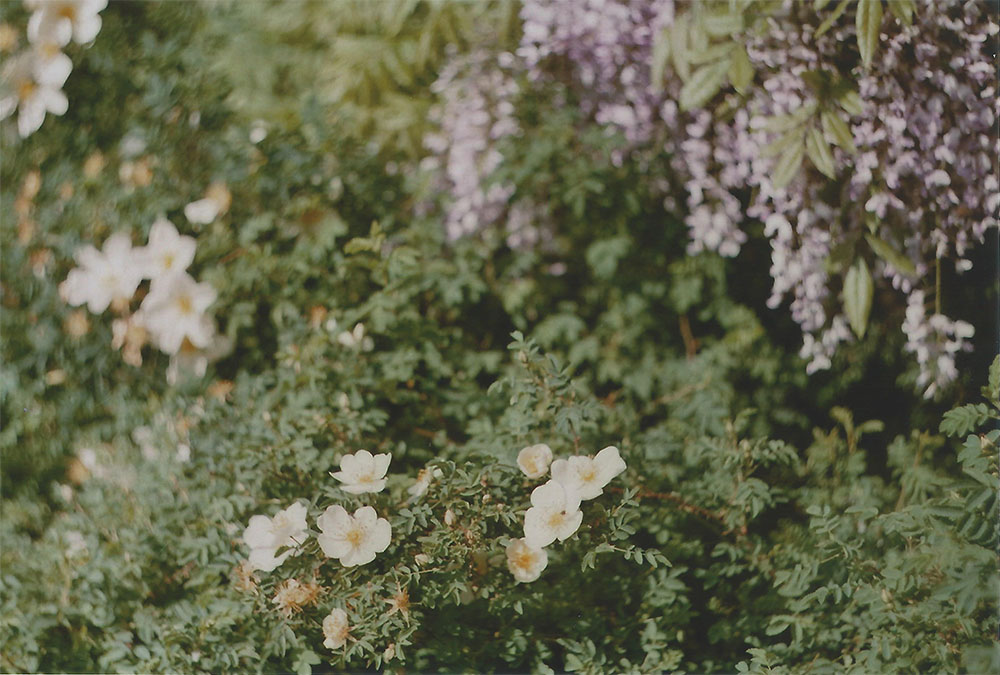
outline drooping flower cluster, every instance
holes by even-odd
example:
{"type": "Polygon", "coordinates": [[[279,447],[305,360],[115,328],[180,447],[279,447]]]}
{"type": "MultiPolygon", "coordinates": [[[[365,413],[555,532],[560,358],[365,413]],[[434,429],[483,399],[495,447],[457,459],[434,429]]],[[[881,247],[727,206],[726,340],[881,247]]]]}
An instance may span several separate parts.
{"type": "Polygon", "coordinates": [[[72,307],[86,304],[91,313],[100,314],[110,307],[121,316],[113,321],[113,347],[122,349],[125,361],[134,366],[142,365],[141,349],[148,341],[172,358],[167,373],[168,381],[175,382],[181,370],[190,370],[199,376],[204,374],[209,361],[224,354],[229,342],[217,334],[214,320],[207,311],[218,295],[209,283],[195,281],[186,270],[194,259],[196,244],[194,239],[180,234],[168,219],[161,217],[152,225],[146,247],[133,248],[129,234],[118,232],[109,237],[100,251],[88,244],[75,253],[77,265],[60,286],[60,294],[72,307]],[[129,313],[130,305],[143,279],[150,279],[150,287],[136,312],[129,313]]]}
{"type": "Polygon", "coordinates": [[[27,27],[29,48],[7,61],[0,74],[2,81],[0,92],[0,120],[18,111],[17,132],[23,138],[37,131],[43,123],[46,113],[62,115],[68,110],[68,101],[62,89],[72,70],[72,61],[61,50],[71,42],[86,44],[95,39],[103,23],[99,14],[107,5],[107,0],[25,0],[25,6],[32,11],[27,27]]]}
{"type": "Polygon", "coordinates": [[[617,448],[611,445],[593,456],[574,456],[553,461],[551,449],[545,443],[524,448],[518,453],[517,464],[529,479],[541,479],[550,469],[552,478],[532,491],[531,506],[525,514],[524,537],[510,542],[506,550],[508,568],[518,582],[535,581],[547,565],[548,555],[545,548],[557,540],[562,541],[572,536],[582,523],[583,516],[580,506],[581,501],[595,498],[601,495],[605,486],[626,468],[617,448]]]}

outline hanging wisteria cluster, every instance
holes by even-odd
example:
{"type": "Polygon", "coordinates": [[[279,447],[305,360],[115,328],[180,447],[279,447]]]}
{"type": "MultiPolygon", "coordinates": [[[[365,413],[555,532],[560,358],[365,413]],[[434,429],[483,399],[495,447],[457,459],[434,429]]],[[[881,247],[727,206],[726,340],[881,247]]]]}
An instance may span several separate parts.
{"type": "MultiPolygon", "coordinates": [[[[802,356],[810,373],[830,367],[838,346],[863,332],[863,323],[843,307],[848,263],[836,259],[846,247],[871,261],[874,279],[883,278],[906,297],[910,308],[903,329],[920,368],[919,382],[929,397],[957,376],[953,354],[967,349],[972,326],[948,319],[934,288],[941,262],[950,256],[959,274],[971,268],[968,252],[997,222],[1000,186],[996,165],[997,74],[991,47],[999,29],[982,2],[919,2],[910,26],[888,13],[881,19],[879,54],[868,70],[858,61],[854,21],[828,21],[832,7],[817,11],[810,3],[780,3],[748,28],[727,35],[745,54],[752,75],[738,93],[728,86],[705,103],[682,109],[682,86],[692,75],[664,68],[658,42],[678,21],[688,28],[694,7],[667,0],[526,0],[521,9],[523,34],[515,56],[505,55],[505,83],[513,66],[537,92],[556,80],[570,87],[575,103],[592,121],[620,131],[628,143],[615,159],[661,153],[670,158],[670,184],[683,187],[684,203],[665,193],[665,209],[682,213],[690,235],[689,254],[712,250],[725,257],[738,256],[752,222],[761,222],[772,247],[772,310],[785,305],[803,332],[802,356]],[[789,128],[788,119],[830,141],[828,166],[816,167],[805,161],[789,181],[778,178],[782,154],[771,150],[789,128]],[[828,90],[851,61],[857,64],[846,79],[854,90],[833,101],[828,90]],[[918,306],[930,297],[933,307],[918,306]]],[[[452,237],[479,231],[519,205],[509,190],[493,185],[491,208],[470,209],[472,195],[484,195],[490,172],[502,163],[491,121],[501,112],[507,134],[516,130],[512,102],[519,88],[490,81],[502,72],[481,56],[475,79],[494,96],[469,96],[468,81],[441,78],[442,132],[430,147],[446,160],[454,198],[448,225],[452,237]]]]}
{"type": "Polygon", "coordinates": [[[0,92],[0,119],[6,118],[18,111],[17,127],[20,137],[27,137],[40,128],[47,113],[61,116],[68,110],[68,99],[61,90],[72,70],[72,60],[61,50],[72,42],[83,45],[92,42],[100,31],[102,21],[99,14],[107,5],[107,0],[25,0],[24,4],[32,13],[27,25],[28,48],[8,60],[2,71],[2,88],[0,92]]]}

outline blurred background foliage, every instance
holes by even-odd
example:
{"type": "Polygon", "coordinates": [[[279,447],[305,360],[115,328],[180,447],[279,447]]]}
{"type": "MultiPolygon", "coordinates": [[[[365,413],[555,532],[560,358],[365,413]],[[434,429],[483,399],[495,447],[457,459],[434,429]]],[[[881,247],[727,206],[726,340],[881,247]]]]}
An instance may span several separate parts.
{"type": "MultiPolygon", "coordinates": [[[[486,183],[510,187],[509,205],[527,204],[543,235],[525,247],[500,226],[455,239],[442,227],[452,200],[426,141],[440,127],[441,72],[475,66],[477,54],[513,51],[522,36],[518,2],[112,2],[92,46],[70,45],[69,111],[24,140],[8,120],[1,124],[0,188],[2,525],[0,531],[0,666],[6,672],[184,672],[374,670],[862,672],[913,670],[984,672],[996,668],[998,366],[987,372],[995,352],[995,234],[973,254],[975,276],[944,282],[949,310],[976,323],[977,347],[948,397],[922,399],[898,329],[904,310],[888,298],[864,337],[837,352],[832,370],[808,376],[797,352],[803,335],[786,312],[767,309],[769,248],[759,222],[736,260],[708,252],[690,256],[682,208],[664,212],[664,194],[679,190],[659,153],[630,153],[631,141],[574,102],[573,79],[517,79],[517,132],[498,139],[503,159],[486,183]],[[160,213],[198,241],[193,271],[220,293],[213,312],[235,348],[200,378],[167,385],[167,357],[148,348],[137,368],[111,348],[111,317],[68,307],[57,292],[79,247],[124,230],[139,246],[160,213]],[[326,476],[340,455],[362,448],[393,453],[388,496],[394,544],[374,565],[349,571],[304,554],[247,588],[236,571],[246,552],[240,538],[248,518],[305,498],[313,511],[345,499],[326,476]],[[512,467],[518,449],[540,441],[562,455],[618,444],[630,470],[585,515],[586,529],[560,547],[540,581],[517,586],[497,558],[502,537],[516,537],[530,487],[512,467]],[[288,617],[275,610],[274,589],[291,577],[317,580],[326,588],[318,603],[288,617]],[[322,647],[321,619],[344,597],[352,597],[353,642],[341,653],[322,647]],[[212,184],[225,184],[233,202],[213,223],[190,223],[183,210],[212,184]],[[445,471],[423,502],[409,499],[406,490],[428,461],[445,471]],[[337,335],[362,321],[372,350],[343,346],[337,335]],[[385,601],[404,587],[412,596],[410,614],[387,616],[385,601]],[[436,572],[417,572],[419,553],[436,572]]],[[[29,13],[18,3],[2,3],[0,21],[22,30],[29,13]]]]}

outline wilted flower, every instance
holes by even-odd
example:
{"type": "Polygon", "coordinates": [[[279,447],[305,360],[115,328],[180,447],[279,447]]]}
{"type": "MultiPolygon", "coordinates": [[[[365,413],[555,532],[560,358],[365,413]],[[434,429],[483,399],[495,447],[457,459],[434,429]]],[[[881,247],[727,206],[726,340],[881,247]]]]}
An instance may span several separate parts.
{"type": "Polygon", "coordinates": [[[388,520],[378,517],[374,508],[367,506],[359,508],[352,517],[345,509],[338,505],[331,505],[317,520],[317,525],[321,532],[316,538],[327,557],[336,558],[346,567],[366,564],[374,560],[376,554],[386,550],[391,540],[391,528],[388,520]]]}
{"type": "Polygon", "coordinates": [[[107,0],[25,0],[26,7],[35,10],[29,20],[27,30],[29,41],[35,44],[53,44],[61,47],[67,45],[71,39],[81,45],[93,40],[101,30],[102,20],[99,14],[107,5],[107,0]]]}
{"type": "Polygon", "coordinates": [[[510,541],[506,548],[507,564],[509,569],[517,581],[525,583],[536,580],[547,565],[548,559],[546,551],[542,548],[535,548],[528,545],[524,538],[510,541]]]}
{"type": "Polygon", "coordinates": [[[310,582],[302,583],[293,578],[280,583],[276,589],[272,602],[286,618],[302,611],[302,608],[314,603],[321,593],[322,589],[318,584],[310,582]]]}
{"type": "Polygon", "coordinates": [[[132,297],[143,277],[128,235],[117,232],[106,240],[102,252],[89,245],[78,250],[74,256],[79,266],[73,269],[59,288],[61,296],[71,305],[76,306],[86,303],[92,313],[102,313],[114,301],[127,301],[132,297]]]}
{"type": "Polygon", "coordinates": [[[166,380],[171,386],[176,385],[183,375],[198,377],[203,377],[207,371],[208,364],[230,353],[232,349],[232,340],[226,336],[215,334],[206,348],[202,349],[195,346],[188,340],[184,340],[179,351],[172,355],[166,371],[166,380]]]}
{"type": "Polygon", "coordinates": [[[566,539],[576,532],[582,521],[582,513],[579,509],[579,497],[574,493],[570,493],[559,483],[554,480],[550,481],[534,489],[531,495],[532,507],[527,510],[524,523],[525,543],[531,548],[543,548],[557,539],[561,541],[566,539]]]}
{"type": "Polygon", "coordinates": [[[343,646],[346,642],[349,632],[349,626],[347,614],[342,608],[334,608],[328,616],[324,618],[322,626],[324,638],[324,646],[330,649],[337,649],[343,646]]]}
{"type": "Polygon", "coordinates": [[[625,470],[626,464],[621,458],[617,447],[609,446],[600,451],[595,457],[578,456],[556,460],[551,467],[553,479],[560,483],[567,491],[578,496],[580,500],[592,499],[602,494],[604,487],[616,476],[625,470]]]}
{"type": "Polygon", "coordinates": [[[147,246],[137,249],[145,268],[145,274],[147,278],[155,279],[166,274],[186,270],[195,257],[196,243],[192,237],[180,235],[174,225],[166,217],[160,216],[153,224],[150,230],[147,246]]]}
{"type": "Polygon", "coordinates": [[[384,489],[386,482],[385,476],[392,456],[387,453],[375,455],[366,450],[360,450],[352,455],[344,455],[340,461],[341,471],[329,474],[343,484],[341,489],[354,494],[358,494],[370,492],[379,492],[384,489]]]}
{"type": "Polygon", "coordinates": [[[138,368],[142,363],[141,349],[147,341],[148,333],[141,320],[141,315],[132,315],[126,318],[116,319],[112,322],[112,349],[122,349],[123,360],[128,364],[138,368]]]}
{"type": "Polygon", "coordinates": [[[205,348],[210,345],[215,332],[214,322],[204,313],[217,297],[215,289],[209,283],[198,283],[185,272],[178,272],[154,280],[150,292],[143,301],[140,309],[145,324],[159,348],[169,354],[177,354],[186,338],[196,348],[205,348]]]}
{"type": "Polygon", "coordinates": [[[517,456],[517,465],[526,476],[531,479],[537,479],[543,477],[548,470],[553,457],[552,451],[548,445],[544,444],[536,444],[522,449],[517,456]]]}
{"type": "Polygon", "coordinates": [[[294,547],[303,543],[308,537],[306,521],[306,507],[297,501],[271,518],[261,515],[252,516],[244,532],[243,540],[250,548],[249,563],[253,570],[271,571],[281,564],[293,551],[288,549],[280,555],[274,556],[278,549],[284,547],[294,547]]]}
{"type": "Polygon", "coordinates": [[[72,69],[72,63],[68,57],[56,51],[29,50],[9,59],[2,70],[2,88],[0,92],[0,120],[10,116],[15,109],[19,109],[18,124],[19,134],[23,139],[41,127],[47,112],[56,115],[62,115],[68,110],[68,101],[61,89],[72,69]]]}

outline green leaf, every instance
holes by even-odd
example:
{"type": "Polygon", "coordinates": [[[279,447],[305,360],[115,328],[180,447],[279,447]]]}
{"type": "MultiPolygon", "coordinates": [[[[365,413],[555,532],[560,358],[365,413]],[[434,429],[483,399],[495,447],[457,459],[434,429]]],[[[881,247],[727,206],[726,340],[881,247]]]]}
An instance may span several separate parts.
{"type": "Polygon", "coordinates": [[[836,169],[832,152],[820,129],[813,127],[808,132],[806,136],[805,146],[806,152],[810,160],[818,170],[826,176],[832,179],[836,177],[836,169]]]}
{"type": "Polygon", "coordinates": [[[889,0],[888,5],[890,11],[900,22],[906,26],[911,26],[913,21],[913,17],[916,8],[913,0],[889,0]]]}
{"type": "MultiPolygon", "coordinates": [[[[850,0],[841,0],[831,13],[820,25],[814,33],[814,37],[819,37],[829,30],[833,25],[845,11],[850,0]]],[[[815,10],[819,11],[822,7],[817,6],[815,10]]]]}
{"type": "Polygon", "coordinates": [[[857,39],[862,62],[866,69],[870,66],[878,46],[880,29],[883,13],[881,0],[859,0],[857,7],[856,18],[857,39]]]}
{"type": "Polygon", "coordinates": [[[684,14],[676,19],[673,25],[670,42],[674,65],[675,68],[682,80],[687,81],[691,75],[688,51],[688,34],[690,22],[690,15],[684,14]]]}
{"type": "Polygon", "coordinates": [[[847,123],[835,112],[831,110],[824,110],[821,114],[821,124],[824,132],[829,140],[851,154],[855,154],[857,150],[853,140],[853,135],[847,123]]]}
{"type": "Polygon", "coordinates": [[[311,650],[306,650],[300,653],[293,666],[297,675],[311,675],[312,671],[312,665],[320,664],[321,660],[316,653],[311,650]]]}
{"type": "Polygon", "coordinates": [[[889,244],[875,236],[866,234],[865,237],[874,252],[881,258],[892,265],[896,270],[909,277],[913,276],[917,273],[912,261],[897,251],[889,244]]]}
{"type": "Polygon", "coordinates": [[[960,406],[945,413],[940,424],[940,432],[950,436],[963,436],[973,432],[995,416],[993,412],[986,404],[980,404],[960,406]]]}
{"type": "Polygon", "coordinates": [[[684,85],[680,91],[679,102],[681,109],[688,110],[700,107],[709,101],[719,90],[725,80],[730,64],[730,58],[724,58],[717,62],[700,67],[684,85]]]}
{"type": "Polygon", "coordinates": [[[865,334],[872,303],[874,288],[872,278],[866,264],[859,258],[846,274],[843,291],[843,304],[845,313],[854,333],[860,338],[865,334]]]}
{"type": "Polygon", "coordinates": [[[721,37],[730,35],[742,31],[744,27],[742,14],[737,13],[726,13],[722,14],[712,14],[704,17],[703,22],[706,31],[709,35],[721,37]]]}
{"type": "Polygon", "coordinates": [[[856,91],[851,90],[845,93],[840,97],[839,102],[842,108],[852,116],[860,115],[864,109],[863,101],[856,91]]]}
{"type": "Polygon", "coordinates": [[[996,356],[989,369],[987,397],[995,404],[1000,400],[1000,356],[996,356]]]}
{"type": "Polygon", "coordinates": [[[801,141],[797,141],[784,150],[776,162],[772,176],[773,182],[776,188],[782,188],[788,185],[797,174],[801,165],[804,155],[804,145],[801,141]]]}
{"type": "Polygon", "coordinates": [[[733,86],[739,94],[744,94],[747,88],[752,82],[754,75],[754,70],[744,47],[738,47],[733,51],[730,65],[728,73],[728,78],[733,86]]]}
{"type": "Polygon", "coordinates": [[[670,34],[667,30],[663,30],[654,43],[651,64],[651,82],[653,86],[657,91],[661,90],[666,71],[671,55],[671,47],[670,34]]]}

